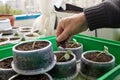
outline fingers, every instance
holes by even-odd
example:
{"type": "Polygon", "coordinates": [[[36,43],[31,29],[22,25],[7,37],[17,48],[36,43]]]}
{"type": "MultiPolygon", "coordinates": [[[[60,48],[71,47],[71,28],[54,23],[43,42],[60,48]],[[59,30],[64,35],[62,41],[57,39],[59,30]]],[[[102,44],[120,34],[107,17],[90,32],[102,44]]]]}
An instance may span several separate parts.
{"type": "Polygon", "coordinates": [[[69,37],[70,35],[68,30],[66,28],[57,38],[58,43],[59,42],[63,41],[67,39],[69,39],[69,37]]]}

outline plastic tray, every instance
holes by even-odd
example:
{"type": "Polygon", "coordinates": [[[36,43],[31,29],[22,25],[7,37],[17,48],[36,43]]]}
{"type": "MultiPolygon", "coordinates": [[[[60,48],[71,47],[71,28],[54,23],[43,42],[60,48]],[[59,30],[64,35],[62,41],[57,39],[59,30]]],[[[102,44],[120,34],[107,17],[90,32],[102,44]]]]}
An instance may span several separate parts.
{"type": "MultiPolygon", "coordinates": [[[[73,36],[72,38],[76,39],[77,41],[83,44],[84,51],[91,50],[103,50],[104,46],[107,46],[109,50],[109,52],[115,56],[116,60],[116,67],[105,74],[96,80],[113,80],[116,76],[120,74],[120,64],[119,66],[120,62],[120,42],[108,40],[94,37],[87,36],[78,34],[78,35],[73,36]]],[[[15,44],[11,45],[0,47],[0,59],[7,57],[12,55],[12,46],[15,44]]],[[[57,51],[56,41],[56,37],[54,36],[49,36],[51,37],[41,38],[38,40],[48,40],[52,42],[53,50],[56,51],[57,51]]]]}

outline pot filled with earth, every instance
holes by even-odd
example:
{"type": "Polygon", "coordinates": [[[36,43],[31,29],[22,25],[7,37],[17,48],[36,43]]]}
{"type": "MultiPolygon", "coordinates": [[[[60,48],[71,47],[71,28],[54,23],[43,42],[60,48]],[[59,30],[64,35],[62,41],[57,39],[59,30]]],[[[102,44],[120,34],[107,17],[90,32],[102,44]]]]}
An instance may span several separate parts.
{"type": "Polygon", "coordinates": [[[40,31],[42,30],[34,30],[33,32],[38,34],[40,38],[42,38],[46,37],[46,30],[40,31]]]}
{"type": "Polygon", "coordinates": [[[2,35],[3,38],[9,38],[15,35],[14,34],[13,32],[4,32],[2,35]]]}
{"type": "Polygon", "coordinates": [[[15,33],[19,30],[19,27],[15,26],[16,27],[12,27],[12,32],[15,33]]]}
{"type": "Polygon", "coordinates": [[[89,79],[95,79],[101,76],[113,68],[114,68],[115,64],[115,57],[111,54],[108,52],[108,49],[105,45],[104,50],[105,51],[93,50],[84,52],[81,56],[81,60],[80,65],[81,63],[80,69],[80,73],[84,76],[89,79]]]}
{"type": "Polygon", "coordinates": [[[17,74],[8,79],[9,80],[52,80],[52,77],[47,73],[43,73],[45,74],[32,75],[23,75],[17,74]]]}
{"type": "Polygon", "coordinates": [[[64,51],[65,49],[65,51],[70,50],[76,55],[77,62],[79,62],[81,57],[81,55],[83,52],[83,44],[82,43],[78,43],[74,38],[73,41],[68,41],[70,42],[66,41],[63,41],[59,43],[57,41],[58,47],[59,45],[58,50],[60,50],[64,51]]]}
{"type": "Polygon", "coordinates": [[[17,43],[21,41],[21,38],[16,36],[12,36],[14,37],[9,38],[9,43],[17,43]]]}
{"type": "Polygon", "coordinates": [[[21,30],[16,33],[18,33],[20,37],[24,37],[25,34],[31,33],[31,30],[21,30]]]}
{"type": "Polygon", "coordinates": [[[55,65],[56,61],[56,57],[53,53],[52,44],[50,41],[44,40],[42,41],[36,40],[32,41],[24,41],[15,45],[12,50],[13,50],[13,60],[12,65],[13,71],[14,69],[17,73],[25,75],[35,75],[44,73],[52,69],[55,65]]]}
{"type": "Polygon", "coordinates": [[[9,57],[7,57],[0,60],[0,80],[7,80],[12,76],[16,74],[16,72],[12,69],[11,64],[11,63],[13,59],[13,57],[11,56],[9,57]]]}
{"type": "Polygon", "coordinates": [[[25,34],[25,36],[24,36],[26,40],[34,40],[40,37],[37,33],[27,33],[29,34],[25,34]]]}
{"type": "Polygon", "coordinates": [[[7,43],[9,39],[7,38],[0,38],[0,45],[6,44],[7,43]]]}
{"type": "Polygon", "coordinates": [[[77,75],[78,74],[77,69],[76,58],[75,54],[74,54],[70,51],[57,51],[55,52],[54,52],[57,58],[57,61],[55,65],[48,73],[52,76],[53,80],[70,80],[74,79],[77,75]]]}

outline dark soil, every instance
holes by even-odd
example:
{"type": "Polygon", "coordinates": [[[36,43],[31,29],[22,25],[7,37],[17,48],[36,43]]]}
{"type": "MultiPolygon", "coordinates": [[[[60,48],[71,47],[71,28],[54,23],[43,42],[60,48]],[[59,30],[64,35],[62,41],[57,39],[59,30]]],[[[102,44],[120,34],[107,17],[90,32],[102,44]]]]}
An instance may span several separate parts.
{"type": "Polygon", "coordinates": [[[16,40],[21,39],[19,37],[17,38],[10,38],[10,40],[16,40]]]}
{"type": "Polygon", "coordinates": [[[12,60],[13,62],[13,58],[9,58],[5,59],[1,61],[0,62],[0,68],[12,68],[11,65],[12,60]]]}
{"type": "Polygon", "coordinates": [[[8,38],[0,38],[0,42],[3,42],[8,40],[8,38]]]}
{"type": "Polygon", "coordinates": [[[22,30],[30,30],[32,28],[22,28],[22,30]]]}
{"type": "Polygon", "coordinates": [[[31,32],[29,31],[19,31],[22,33],[31,32]]]}
{"type": "Polygon", "coordinates": [[[32,47],[34,42],[30,42],[21,44],[16,47],[17,50],[24,51],[34,50],[43,48],[49,45],[49,43],[45,41],[36,41],[33,49],[33,47],[32,47]]]}
{"type": "Polygon", "coordinates": [[[35,37],[35,35],[33,34],[29,34],[25,36],[31,37],[35,37]]]}
{"type": "Polygon", "coordinates": [[[18,29],[20,27],[12,27],[12,29],[18,29]]]}
{"type": "Polygon", "coordinates": [[[70,55],[70,57],[67,61],[63,56],[66,54],[62,52],[58,53],[55,54],[57,58],[57,62],[65,62],[69,61],[73,59],[73,55],[70,55]],[[62,59],[60,58],[63,57],[62,59]]]}
{"type": "Polygon", "coordinates": [[[112,56],[107,55],[104,53],[99,54],[101,53],[99,52],[92,52],[94,53],[89,53],[84,55],[85,58],[92,61],[99,62],[107,62],[111,60],[112,60],[112,56]],[[96,55],[101,54],[98,56],[96,55]]]}
{"type": "Polygon", "coordinates": [[[6,36],[11,35],[14,33],[3,33],[2,36],[6,36]]]}
{"type": "Polygon", "coordinates": [[[71,42],[63,41],[61,42],[57,42],[57,46],[60,46],[64,48],[76,48],[82,46],[79,44],[74,43],[76,42],[71,42]]]}
{"type": "Polygon", "coordinates": [[[50,80],[48,76],[44,74],[39,74],[41,75],[28,76],[20,75],[13,79],[11,80],[50,80]]]}
{"type": "Polygon", "coordinates": [[[33,31],[36,33],[37,33],[40,31],[38,30],[33,31]]]}

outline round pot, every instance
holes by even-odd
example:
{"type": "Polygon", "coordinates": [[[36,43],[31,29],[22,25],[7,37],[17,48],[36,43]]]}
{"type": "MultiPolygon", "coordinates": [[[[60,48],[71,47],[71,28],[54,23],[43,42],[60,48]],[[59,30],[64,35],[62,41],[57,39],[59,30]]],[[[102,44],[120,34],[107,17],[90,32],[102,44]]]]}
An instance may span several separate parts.
{"type": "Polygon", "coordinates": [[[21,38],[16,36],[9,38],[9,43],[17,43],[21,41],[21,38]]]}
{"type": "Polygon", "coordinates": [[[12,76],[16,74],[16,73],[12,68],[2,67],[5,66],[10,66],[12,64],[7,62],[9,61],[6,60],[14,58],[11,56],[9,57],[7,57],[0,60],[0,64],[4,66],[0,66],[0,79],[3,80],[7,80],[12,76]],[[4,61],[5,64],[3,64],[4,61]]]}
{"type": "Polygon", "coordinates": [[[19,27],[12,27],[12,32],[15,33],[19,30],[19,27]]]}
{"type": "Polygon", "coordinates": [[[78,62],[80,62],[81,56],[81,55],[83,52],[83,44],[82,43],[78,43],[81,45],[79,47],[73,48],[64,48],[60,46],[59,45],[58,50],[63,51],[71,50],[76,56],[77,63],[78,62]]]}
{"type": "Polygon", "coordinates": [[[37,78],[36,80],[46,80],[52,80],[52,77],[47,73],[43,73],[45,74],[33,75],[26,75],[28,76],[24,75],[17,74],[8,79],[9,80],[16,80],[20,79],[25,80],[23,79],[28,80],[30,79],[31,80],[37,78]],[[43,79],[41,79],[41,77],[43,78],[43,76],[46,76],[44,78],[45,79],[43,79]],[[46,79],[45,78],[47,77],[47,79],[46,79]],[[40,77],[40,78],[39,78],[39,77],[40,77]]]}
{"type": "Polygon", "coordinates": [[[37,33],[29,33],[24,35],[26,41],[27,40],[34,40],[40,37],[37,33]]]}
{"type": "Polygon", "coordinates": [[[4,38],[9,38],[14,36],[14,33],[12,32],[5,32],[7,33],[3,33],[2,36],[4,38]]]}
{"type": "MultiPolygon", "coordinates": [[[[67,61],[59,62],[57,61],[54,67],[48,72],[53,78],[53,80],[70,80],[74,79],[77,75],[78,74],[77,70],[76,57],[72,52],[72,57],[73,55],[72,59],[71,59],[67,61]]],[[[67,52],[65,51],[57,51],[53,53],[57,54],[60,53],[62,53],[60,54],[67,52]]]]}
{"type": "Polygon", "coordinates": [[[18,33],[20,37],[24,37],[25,34],[31,33],[31,30],[23,30],[16,32],[18,33]]]}
{"type": "Polygon", "coordinates": [[[25,41],[15,45],[12,49],[13,51],[13,58],[12,67],[17,73],[25,75],[34,75],[44,73],[52,69],[54,66],[56,62],[56,58],[53,53],[52,44],[51,42],[46,40],[42,41],[37,41],[38,40],[34,41],[25,41]],[[43,43],[45,43],[49,44],[40,49],[30,50],[26,51],[26,49],[25,51],[21,50],[18,50],[17,47],[20,47],[22,44],[22,48],[24,46],[25,49],[27,47],[23,44],[29,43],[30,45],[31,43],[31,47],[29,44],[29,48],[32,47],[33,43],[34,44],[34,42],[36,43],[36,45],[43,43]]]}
{"type": "Polygon", "coordinates": [[[0,38],[0,45],[2,45],[8,43],[9,39],[7,38],[0,38]]]}
{"type": "Polygon", "coordinates": [[[31,27],[21,27],[20,26],[19,31],[26,31],[27,30],[32,31],[33,28],[31,27]]]}
{"type": "Polygon", "coordinates": [[[111,57],[111,60],[106,62],[98,62],[90,60],[86,58],[85,57],[86,54],[98,53],[102,51],[94,50],[90,50],[92,51],[87,51],[82,54],[81,57],[81,59],[80,66],[81,64],[80,69],[80,73],[84,76],[89,79],[95,79],[101,76],[110,70],[115,66],[115,57],[111,54],[109,54],[107,55],[111,57]]]}

